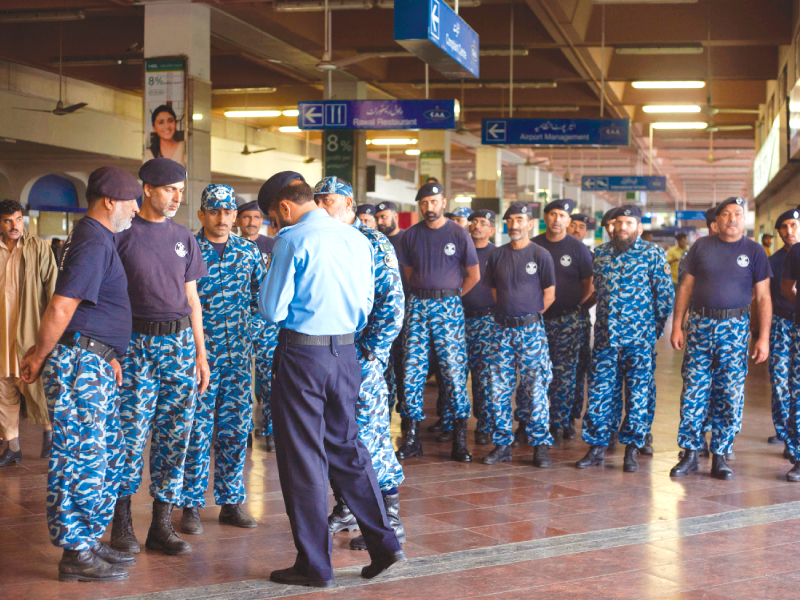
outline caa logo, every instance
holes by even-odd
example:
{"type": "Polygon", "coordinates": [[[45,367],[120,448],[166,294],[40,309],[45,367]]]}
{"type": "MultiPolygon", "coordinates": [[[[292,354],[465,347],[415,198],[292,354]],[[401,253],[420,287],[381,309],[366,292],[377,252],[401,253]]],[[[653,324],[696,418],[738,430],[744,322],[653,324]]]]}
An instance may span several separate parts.
{"type": "Polygon", "coordinates": [[[423,113],[425,118],[429,120],[436,121],[440,121],[450,119],[452,115],[450,111],[441,109],[437,106],[436,108],[428,110],[423,113]]]}
{"type": "Polygon", "coordinates": [[[572,260],[570,256],[568,255],[563,255],[560,260],[560,264],[565,267],[567,267],[571,264],[572,260]]]}
{"type": "Polygon", "coordinates": [[[526,272],[531,275],[534,275],[537,271],[537,264],[534,262],[528,262],[526,266],[526,272]]]}
{"type": "Polygon", "coordinates": [[[182,258],[186,256],[188,252],[185,246],[180,242],[178,242],[175,246],[175,251],[178,256],[182,258]]]}
{"type": "Polygon", "coordinates": [[[451,243],[447,243],[444,248],[444,252],[447,256],[451,256],[455,254],[456,250],[455,244],[451,243]]]}
{"type": "Polygon", "coordinates": [[[745,255],[744,254],[737,257],[737,263],[740,267],[744,268],[749,266],[749,258],[745,255]]]}

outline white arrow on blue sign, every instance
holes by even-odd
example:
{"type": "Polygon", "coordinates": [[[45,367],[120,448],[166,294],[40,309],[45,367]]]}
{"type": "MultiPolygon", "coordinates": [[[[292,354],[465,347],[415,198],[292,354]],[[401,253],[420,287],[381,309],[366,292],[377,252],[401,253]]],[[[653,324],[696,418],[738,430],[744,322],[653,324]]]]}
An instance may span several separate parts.
{"type": "Polygon", "coordinates": [[[494,141],[506,141],[506,121],[494,121],[486,120],[486,132],[488,137],[494,141]]]}
{"type": "Polygon", "coordinates": [[[302,106],[303,113],[302,114],[302,123],[306,126],[318,126],[322,125],[323,113],[323,104],[306,104],[302,106]]]}
{"type": "Polygon", "coordinates": [[[439,0],[431,0],[430,32],[431,37],[435,40],[439,40],[439,27],[440,21],[439,0]]]}

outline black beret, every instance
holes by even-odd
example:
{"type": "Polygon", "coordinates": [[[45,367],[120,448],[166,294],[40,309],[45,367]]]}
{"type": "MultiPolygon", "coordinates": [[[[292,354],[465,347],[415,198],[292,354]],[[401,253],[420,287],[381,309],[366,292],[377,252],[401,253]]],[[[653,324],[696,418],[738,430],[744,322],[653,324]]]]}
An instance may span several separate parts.
{"type": "Polygon", "coordinates": [[[267,214],[273,199],[278,192],[291,183],[298,180],[305,183],[305,179],[301,174],[291,171],[284,171],[276,174],[269,178],[262,186],[259,191],[257,202],[262,211],[267,214]]]}
{"type": "Polygon", "coordinates": [[[89,178],[87,186],[87,192],[102,197],[107,197],[113,199],[126,201],[140,198],[143,194],[142,188],[135,176],[120,168],[112,166],[105,166],[99,168],[92,172],[89,178]]]}
{"type": "Polygon", "coordinates": [[[245,212],[254,211],[260,211],[258,201],[254,201],[246,202],[238,206],[238,212],[240,215],[245,212]]]}
{"type": "Polygon", "coordinates": [[[376,212],[376,207],[371,204],[366,203],[358,206],[356,210],[356,214],[357,216],[365,214],[374,216],[376,212]]]}
{"type": "Polygon", "coordinates": [[[495,222],[496,216],[494,212],[488,209],[478,209],[471,214],[468,218],[469,221],[473,221],[476,217],[485,218],[491,222],[495,222]]]}
{"type": "Polygon", "coordinates": [[[715,217],[716,207],[712,207],[706,211],[705,216],[708,229],[709,228],[710,228],[711,223],[715,222],[715,217]]]}
{"type": "MultiPolygon", "coordinates": [[[[795,219],[800,220],[800,211],[797,208],[787,211],[780,215],[776,221],[775,228],[776,230],[780,229],[781,225],[788,220],[795,219]]],[[[764,235],[769,235],[768,233],[764,235]]]]}
{"type": "Polygon", "coordinates": [[[533,213],[530,204],[521,202],[513,202],[505,212],[503,216],[504,220],[508,218],[513,215],[523,214],[531,218],[533,213]]]}
{"type": "Polygon", "coordinates": [[[143,182],[156,187],[170,185],[176,183],[186,181],[187,172],[184,166],[177,162],[167,158],[159,157],[148,161],[139,169],[139,177],[143,182]]]}
{"type": "Polygon", "coordinates": [[[718,205],[715,209],[715,217],[720,215],[724,207],[729,205],[734,204],[741,206],[746,213],[747,207],[747,202],[744,198],[740,197],[730,197],[725,200],[718,205]]]}
{"type": "Polygon", "coordinates": [[[609,221],[615,220],[618,215],[619,207],[614,207],[605,213],[602,218],[601,222],[601,226],[605,227],[609,221]]]}
{"type": "Polygon", "coordinates": [[[626,205],[619,207],[617,212],[614,218],[625,217],[633,217],[641,220],[643,214],[640,206],[636,205],[626,205]]]}
{"type": "Polygon", "coordinates": [[[570,214],[574,208],[575,204],[574,200],[568,199],[559,199],[551,202],[546,205],[544,209],[545,214],[551,210],[556,209],[562,210],[570,214]]]}
{"type": "Polygon", "coordinates": [[[436,182],[431,182],[424,185],[419,189],[416,195],[415,201],[420,201],[421,199],[439,194],[444,194],[444,188],[440,183],[436,182]]]}
{"type": "Polygon", "coordinates": [[[444,217],[449,218],[453,218],[456,216],[455,213],[451,212],[445,212],[443,215],[444,217]]]}
{"type": "Polygon", "coordinates": [[[572,220],[582,222],[588,225],[590,221],[590,217],[588,215],[581,213],[576,213],[571,215],[572,220]]]}
{"type": "Polygon", "coordinates": [[[380,203],[376,206],[376,211],[381,212],[387,210],[392,210],[397,212],[399,207],[393,202],[389,201],[385,201],[380,203]]]}

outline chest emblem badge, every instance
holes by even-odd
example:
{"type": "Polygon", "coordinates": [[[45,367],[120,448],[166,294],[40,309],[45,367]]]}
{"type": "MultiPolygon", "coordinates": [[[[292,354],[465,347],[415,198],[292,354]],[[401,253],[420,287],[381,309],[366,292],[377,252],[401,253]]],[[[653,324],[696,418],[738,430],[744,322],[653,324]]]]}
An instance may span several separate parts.
{"type": "Polygon", "coordinates": [[[532,275],[536,274],[537,270],[537,264],[534,262],[528,262],[525,268],[527,273],[531,275],[532,275]]]}
{"type": "Polygon", "coordinates": [[[178,256],[182,258],[186,256],[188,252],[186,248],[183,243],[179,242],[175,244],[175,251],[178,256]]]}
{"type": "Polygon", "coordinates": [[[444,248],[444,252],[447,256],[451,256],[455,254],[456,250],[455,244],[451,243],[447,243],[444,248]]]}
{"type": "Polygon", "coordinates": [[[740,267],[744,268],[749,266],[749,259],[746,255],[742,254],[737,257],[737,263],[740,267]]]}
{"type": "Polygon", "coordinates": [[[565,267],[567,267],[571,265],[572,260],[570,256],[568,255],[563,255],[560,259],[560,264],[565,267]]]}

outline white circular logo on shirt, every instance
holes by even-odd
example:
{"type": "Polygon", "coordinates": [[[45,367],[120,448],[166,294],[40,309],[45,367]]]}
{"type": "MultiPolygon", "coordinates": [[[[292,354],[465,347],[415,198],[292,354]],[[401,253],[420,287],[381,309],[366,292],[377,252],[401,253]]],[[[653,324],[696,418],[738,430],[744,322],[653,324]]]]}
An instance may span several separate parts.
{"type": "Polygon", "coordinates": [[[571,264],[572,260],[570,256],[568,255],[563,255],[560,259],[560,263],[562,266],[567,267],[571,264]]]}
{"type": "Polygon", "coordinates": [[[175,244],[175,251],[178,256],[182,258],[186,256],[188,252],[186,248],[183,243],[179,242],[175,244]]]}
{"type": "Polygon", "coordinates": [[[455,244],[451,243],[447,243],[444,248],[444,252],[447,256],[451,256],[455,254],[456,250],[455,244]]]}
{"type": "Polygon", "coordinates": [[[526,272],[531,275],[534,275],[537,271],[537,264],[534,262],[528,262],[526,266],[526,272]]]}
{"type": "Polygon", "coordinates": [[[749,266],[749,258],[745,255],[743,254],[737,257],[737,263],[740,267],[744,268],[749,266]]]}

